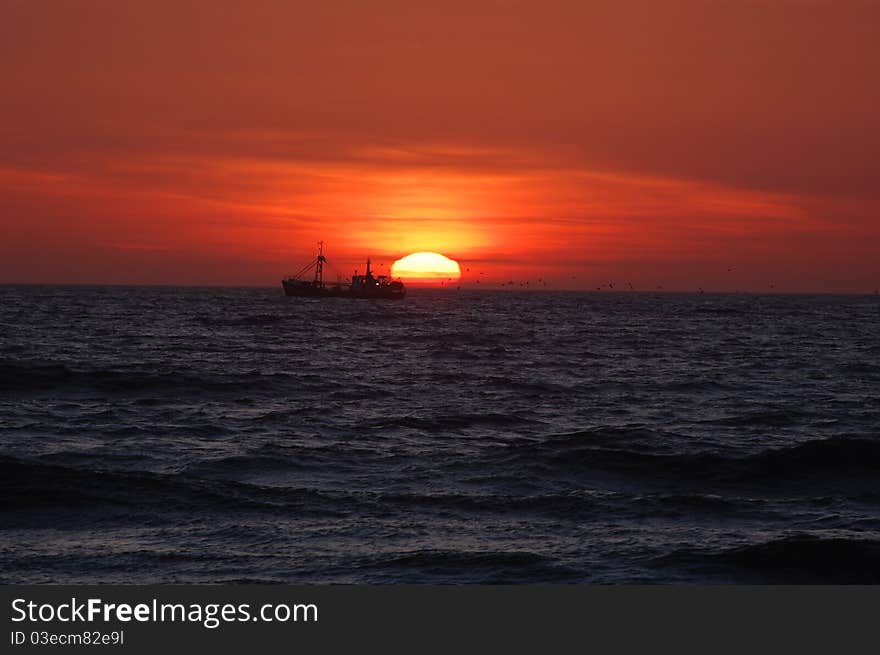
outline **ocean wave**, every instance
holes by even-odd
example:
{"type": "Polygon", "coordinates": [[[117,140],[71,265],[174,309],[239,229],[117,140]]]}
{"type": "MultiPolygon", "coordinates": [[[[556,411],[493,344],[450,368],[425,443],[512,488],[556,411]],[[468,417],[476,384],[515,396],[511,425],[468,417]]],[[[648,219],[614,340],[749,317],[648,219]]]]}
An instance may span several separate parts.
{"type": "Polygon", "coordinates": [[[577,490],[568,492],[526,495],[511,494],[463,493],[384,493],[367,495],[377,507],[394,507],[401,511],[457,513],[464,515],[482,514],[503,515],[519,517],[534,516],[554,517],[569,520],[594,518],[611,507],[610,502],[600,494],[594,494],[588,491],[577,490]]]}
{"type": "Polygon", "coordinates": [[[656,559],[655,565],[695,570],[704,575],[754,582],[788,584],[880,584],[880,540],[870,539],[819,536],[807,533],[800,533],[753,544],[716,551],[701,549],[681,549],[656,559]]]}
{"type": "MultiPolygon", "coordinates": [[[[62,389],[73,392],[87,390],[99,391],[107,393],[133,393],[153,391],[221,392],[226,391],[233,392],[258,389],[272,389],[289,384],[309,383],[313,389],[324,380],[318,375],[311,379],[301,373],[247,371],[214,375],[207,373],[198,376],[174,370],[159,370],[153,371],[78,367],[64,363],[34,360],[30,361],[0,361],[0,391],[25,393],[50,391],[62,389]]],[[[328,381],[327,388],[333,387],[328,381]]]]}
{"type": "Polygon", "coordinates": [[[192,516],[259,512],[296,511],[299,515],[322,516],[343,516],[349,513],[349,494],[320,491],[309,488],[270,488],[234,481],[176,474],[90,470],[0,456],[0,506],[4,506],[7,522],[44,524],[46,511],[52,511],[62,520],[83,521],[82,512],[89,512],[90,516],[115,520],[121,510],[132,520],[152,521],[159,516],[172,524],[180,514],[192,516]],[[78,514],[67,514],[74,508],[78,514]],[[107,513],[108,508],[117,512],[107,513]]]}
{"type": "Polygon", "coordinates": [[[706,423],[736,427],[785,427],[797,424],[800,420],[809,416],[808,411],[789,408],[787,409],[747,411],[718,419],[707,419],[706,423]]]}
{"type": "Polygon", "coordinates": [[[213,315],[201,317],[196,319],[199,324],[209,327],[247,327],[251,326],[255,327],[270,326],[289,320],[299,318],[295,315],[291,314],[280,314],[260,313],[233,317],[229,318],[219,318],[213,315]]]}
{"type": "Polygon", "coordinates": [[[557,438],[516,443],[508,449],[506,460],[509,464],[571,472],[595,470],[644,478],[663,478],[671,483],[693,481],[712,481],[720,483],[761,483],[771,485],[783,482],[853,481],[875,476],[880,464],[880,441],[842,437],[815,440],[788,447],[766,450],[746,456],[726,456],[710,452],[698,453],[669,452],[677,445],[667,437],[653,444],[645,440],[657,437],[654,431],[624,431],[589,431],[564,435],[557,438]]]}
{"type": "Polygon", "coordinates": [[[477,426],[504,427],[537,424],[542,422],[534,418],[529,418],[514,414],[508,414],[493,412],[483,413],[456,413],[438,416],[428,416],[424,417],[411,415],[392,417],[363,423],[358,427],[372,429],[382,429],[392,427],[409,428],[429,432],[439,432],[467,428],[477,426]]]}
{"type": "Polygon", "coordinates": [[[586,577],[584,573],[558,563],[551,557],[534,552],[522,550],[495,550],[489,549],[477,551],[448,549],[424,549],[419,551],[371,557],[356,567],[360,573],[378,581],[391,582],[402,580],[418,579],[426,582],[455,580],[472,583],[493,584],[566,581],[573,582],[586,577]]]}

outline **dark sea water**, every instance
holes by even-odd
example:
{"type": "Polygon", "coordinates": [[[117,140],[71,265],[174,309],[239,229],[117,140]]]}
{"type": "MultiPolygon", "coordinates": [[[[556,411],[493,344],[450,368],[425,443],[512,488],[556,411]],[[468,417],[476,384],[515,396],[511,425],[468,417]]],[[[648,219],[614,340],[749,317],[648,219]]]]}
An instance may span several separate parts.
{"type": "Polygon", "coordinates": [[[880,300],[875,296],[792,296],[412,291],[405,301],[287,299],[276,289],[73,288],[5,287],[0,289],[0,575],[3,583],[144,582],[739,583],[880,583],[880,300]]]}

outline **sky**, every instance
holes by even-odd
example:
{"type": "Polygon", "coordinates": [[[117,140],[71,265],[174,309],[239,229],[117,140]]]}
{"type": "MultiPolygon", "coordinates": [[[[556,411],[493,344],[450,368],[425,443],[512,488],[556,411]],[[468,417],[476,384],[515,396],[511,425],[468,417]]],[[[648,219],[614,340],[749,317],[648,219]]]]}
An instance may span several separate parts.
{"type": "Polygon", "coordinates": [[[552,288],[614,288],[872,293],[880,287],[880,83],[880,3],[808,0],[460,1],[324,1],[0,0],[0,283],[224,284],[273,286],[314,257],[319,239],[336,274],[348,275],[369,256],[380,273],[410,251],[436,251],[460,261],[464,286],[542,279],[552,288]]]}

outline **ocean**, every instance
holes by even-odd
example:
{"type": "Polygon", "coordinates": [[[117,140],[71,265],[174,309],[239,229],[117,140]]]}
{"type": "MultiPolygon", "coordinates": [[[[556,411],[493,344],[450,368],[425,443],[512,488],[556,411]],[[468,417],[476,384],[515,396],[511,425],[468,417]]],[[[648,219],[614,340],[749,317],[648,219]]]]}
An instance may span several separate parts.
{"type": "Polygon", "coordinates": [[[287,299],[278,289],[6,286],[0,288],[0,577],[2,583],[685,583],[880,583],[880,297],[862,296],[411,290],[405,301],[287,299]]]}

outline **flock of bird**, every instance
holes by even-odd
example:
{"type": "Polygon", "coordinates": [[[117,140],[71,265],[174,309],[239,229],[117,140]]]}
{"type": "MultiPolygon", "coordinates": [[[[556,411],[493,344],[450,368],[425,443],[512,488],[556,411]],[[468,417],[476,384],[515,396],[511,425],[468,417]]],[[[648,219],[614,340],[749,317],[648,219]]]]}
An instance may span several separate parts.
{"type": "MultiPolygon", "coordinates": [[[[510,279],[499,282],[491,282],[484,277],[486,273],[478,272],[475,277],[465,280],[465,273],[470,275],[470,268],[466,268],[460,279],[455,280],[451,277],[440,281],[440,286],[456,286],[460,291],[462,284],[483,285],[489,287],[495,285],[504,288],[520,288],[527,289],[548,287],[548,281],[541,276],[534,280],[516,280],[510,279]]],[[[634,291],[638,290],[631,281],[619,287],[614,281],[595,287],[595,291],[615,290],[634,291]]],[[[726,268],[727,273],[732,273],[737,269],[732,266],[726,268]]],[[[657,285],[653,290],[664,291],[663,285],[657,285]]],[[[767,285],[770,290],[775,290],[775,284],[771,283],[767,285]]],[[[705,293],[704,287],[697,287],[698,293],[705,293]]],[[[570,275],[570,280],[576,280],[578,275],[570,275]]],[[[880,294],[880,290],[875,290],[874,294],[880,294]]]]}
{"type": "MultiPolygon", "coordinates": [[[[511,279],[496,284],[501,287],[538,288],[546,288],[548,285],[548,280],[538,276],[537,280],[524,280],[518,281],[511,279]]],[[[595,291],[615,290],[632,291],[638,291],[632,282],[627,282],[623,285],[618,286],[614,281],[609,283],[595,287],[595,291]]],[[[464,275],[462,275],[462,279],[457,281],[450,278],[440,284],[444,286],[456,284],[458,289],[461,289],[461,283],[464,282],[464,275]]],[[[478,272],[475,279],[469,281],[475,285],[481,284],[481,280],[479,276],[484,276],[485,272],[478,272]]],[[[664,287],[661,285],[657,285],[654,290],[663,291],[664,287]]],[[[728,267],[726,272],[731,273],[736,269],[733,267],[728,267]]],[[[578,279],[577,275],[570,275],[570,280],[574,280],[578,279]]],[[[702,287],[698,287],[698,293],[706,293],[702,287]]],[[[770,284],[769,289],[775,289],[775,284],[770,284]]],[[[464,273],[470,273],[470,268],[466,268],[464,273]]]]}

